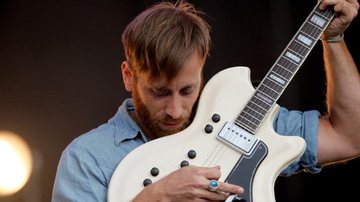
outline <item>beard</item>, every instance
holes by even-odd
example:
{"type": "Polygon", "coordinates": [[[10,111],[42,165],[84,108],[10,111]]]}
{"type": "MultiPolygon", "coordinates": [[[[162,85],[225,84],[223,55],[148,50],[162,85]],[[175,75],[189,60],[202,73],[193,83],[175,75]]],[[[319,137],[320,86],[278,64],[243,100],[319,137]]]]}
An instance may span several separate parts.
{"type": "Polygon", "coordinates": [[[178,127],[176,128],[165,128],[161,127],[161,123],[172,122],[170,121],[175,120],[169,116],[165,114],[164,117],[159,117],[157,118],[152,116],[150,111],[149,109],[140,98],[136,85],[134,85],[132,96],[134,101],[135,112],[137,117],[137,121],[141,122],[138,124],[142,127],[146,127],[145,130],[142,128],[144,132],[148,133],[147,135],[153,138],[156,138],[170,135],[179,132],[183,130],[190,125],[191,120],[190,120],[193,116],[193,112],[191,113],[191,117],[182,117],[176,120],[183,123],[178,127]]]}

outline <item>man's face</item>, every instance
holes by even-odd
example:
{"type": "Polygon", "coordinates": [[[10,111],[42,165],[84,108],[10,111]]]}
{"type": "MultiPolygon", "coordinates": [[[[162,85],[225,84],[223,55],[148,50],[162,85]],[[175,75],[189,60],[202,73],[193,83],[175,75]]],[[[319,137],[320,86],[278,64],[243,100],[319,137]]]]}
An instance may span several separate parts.
{"type": "Polygon", "coordinates": [[[152,139],[176,133],[186,128],[190,123],[193,107],[199,95],[202,83],[202,69],[205,61],[195,53],[185,63],[182,69],[175,78],[175,79],[168,82],[164,76],[152,81],[147,73],[139,73],[136,80],[133,85],[132,94],[134,100],[136,121],[147,135],[152,139]]]}

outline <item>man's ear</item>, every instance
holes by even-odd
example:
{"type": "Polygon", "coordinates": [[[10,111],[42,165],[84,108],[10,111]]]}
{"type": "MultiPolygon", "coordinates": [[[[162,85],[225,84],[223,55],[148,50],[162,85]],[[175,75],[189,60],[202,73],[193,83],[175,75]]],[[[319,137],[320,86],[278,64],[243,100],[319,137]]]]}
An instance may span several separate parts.
{"type": "Polygon", "coordinates": [[[121,65],[122,72],[122,76],[125,88],[128,92],[131,92],[133,88],[133,73],[131,69],[130,65],[127,61],[123,61],[121,65]]]}

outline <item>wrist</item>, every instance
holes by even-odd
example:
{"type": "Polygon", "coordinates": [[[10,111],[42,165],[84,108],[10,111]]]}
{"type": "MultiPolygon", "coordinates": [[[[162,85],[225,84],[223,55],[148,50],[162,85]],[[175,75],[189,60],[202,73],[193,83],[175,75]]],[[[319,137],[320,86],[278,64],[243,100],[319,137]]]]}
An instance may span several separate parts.
{"type": "Polygon", "coordinates": [[[166,197],[163,193],[163,189],[160,189],[159,186],[153,186],[156,184],[154,183],[145,187],[141,192],[137,194],[133,200],[130,202],[141,202],[145,201],[150,202],[170,202],[171,200],[167,198],[166,197]]]}
{"type": "Polygon", "coordinates": [[[320,38],[323,42],[330,43],[338,43],[344,40],[344,33],[340,33],[340,34],[333,36],[326,36],[324,33],[320,38]]]}

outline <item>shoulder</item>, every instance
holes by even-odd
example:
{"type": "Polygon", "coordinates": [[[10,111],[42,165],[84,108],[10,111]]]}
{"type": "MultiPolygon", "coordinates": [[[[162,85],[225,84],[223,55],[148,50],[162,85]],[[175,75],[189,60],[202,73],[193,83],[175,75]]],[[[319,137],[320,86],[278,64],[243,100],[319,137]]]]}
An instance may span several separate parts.
{"type": "Polygon", "coordinates": [[[81,162],[81,164],[89,164],[90,166],[95,165],[99,165],[103,164],[104,160],[103,159],[106,154],[113,153],[116,148],[114,141],[115,131],[115,127],[107,123],[81,135],[76,138],[67,146],[63,152],[62,157],[62,161],[70,161],[75,162],[73,161],[81,162]]]}
{"type": "MultiPolygon", "coordinates": [[[[68,200],[75,200],[79,197],[85,200],[97,201],[104,197],[106,193],[106,185],[108,182],[113,171],[106,168],[108,166],[103,159],[101,149],[112,148],[111,139],[114,129],[109,125],[105,124],[80,136],[73,140],[65,149],[62,154],[59,162],[53,189],[53,201],[63,201],[65,197],[68,200]],[[77,185],[82,184],[81,188],[77,185]]],[[[111,163],[115,166],[115,162],[111,163]]]]}
{"type": "Polygon", "coordinates": [[[108,181],[113,172],[120,161],[131,151],[143,143],[142,139],[135,135],[138,131],[129,129],[129,127],[125,124],[114,123],[110,121],[110,122],[103,124],[98,127],[87,132],[74,139],[64,150],[61,159],[62,164],[68,164],[77,167],[82,167],[91,170],[100,170],[108,181]]]}
{"type": "Polygon", "coordinates": [[[92,152],[98,150],[99,150],[99,146],[103,148],[104,144],[108,146],[112,144],[113,144],[114,140],[115,132],[116,131],[114,126],[108,123],[105,123],[96,128],[89,131],[81,135],[76,138],[70,143],[66,149],[72,151],[87,151],[92,152]]]}

